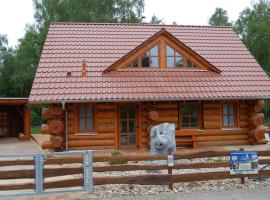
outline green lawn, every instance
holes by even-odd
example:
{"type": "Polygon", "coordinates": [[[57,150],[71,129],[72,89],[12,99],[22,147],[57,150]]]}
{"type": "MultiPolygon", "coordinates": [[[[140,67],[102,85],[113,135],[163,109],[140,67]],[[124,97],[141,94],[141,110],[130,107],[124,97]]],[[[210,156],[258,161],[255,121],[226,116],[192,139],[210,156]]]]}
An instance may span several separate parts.
{"type": "Polygon", "coordinates": [[[268,116],[264,121],[264,125],[267,126],[269,126],[270,124],[270,118],[268,116]]]}
{"type": "Polygon", "coordinates": [[[40,126],[34,126],[36,127],[31,127],[31,134],[40,134],[40,130],[41,132],[40,128],[41,130],[40,126]]]}

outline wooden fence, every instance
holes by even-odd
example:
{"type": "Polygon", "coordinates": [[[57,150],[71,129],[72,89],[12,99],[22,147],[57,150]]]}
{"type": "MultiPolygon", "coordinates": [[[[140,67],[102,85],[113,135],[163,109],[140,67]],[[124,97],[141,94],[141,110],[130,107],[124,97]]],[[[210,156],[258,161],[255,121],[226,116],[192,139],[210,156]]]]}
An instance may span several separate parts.
{"type": "MultiPolygon", "coordinates": [[[[168,185],[172,190],[172,184],[174,183],[185,182],[202,181],[222,179],[233,179],[238,178],[242,180],[246,177],[251,177],[258,176],[262,177],[266,176],[270,176],[270,169],[259,170],[259,174],[247,175],[230,175],[229,168],[229,161],[219,159],[216,161],[210,158],[225,156],[228,158],[230,152],[226,151],[197,151],[199,152],[187,153],[177,153],[174,157],[175,163],[173,167],[168,167],[167,163],[159,164],[148,162],[139,162],[140,161],[167,160],[167,156],[138,155],[130,156],[110,156],[93,158],[95,162],[127,162],[127,164],[114,165],[98,166],[94,165],[93,172],[108,172],[119,171],[119,175],[108,176],[94,175],[94,185],[117,184],[129,184],[152,185],[168,185]],[[140,175],[124,175],[120,172],[127,171],[133,171],[136,170],[167,170],[168,173],[164,174],[151,174],[143,173],[140,175]],[[209,172],[200,172],[188,173],[190,172],[183,173],[183,171],[180,174],[178,170],[183,170],[185,169],[213,169],[209,172]],[[205,161],[196,161],[197,158],[205,158],[205,161]],[[130,163],[130,161],[137,161],[139,163],[130,163]],[[182,162],[177,162],[178,160],[182,160],[182,162]],[[185,161],[181,159],[187,159],[185,161]]],[[[270,164],[270,151],[259,151],[259,165],[270,164]]]]}
{"type": "MultiPolygon", "coordinates": [[[[72,189],[74,190],[93,191],[93,186],[112,184],[129,184],[152,185],[168,185],[171,190],[174,183],[226,179],[233,179],[237,178],[242,180],[246,177],[254,177],[259,176],[261,177],[270,176],[270,169],[260,169],[258,174],[248,175],[230,175],[229,168],[229,161],[223,157],[228,158],[230,152],[226,151],[205,151],[193,150],[192,153],[178,153],[174,155],[174,166],[169,168],[166,162],[159,163],[152,161],[167,160],[167,156],[155,156],[148,154],[143,154],[133,153],[129,155],[120,155],[114,156],[110,155],[98,156],[90,156],[86,159],[87,151],[79,151],[74,154],[74,152],[70,152],[43,154],[20,155],[18,159],[14,155],[10,157],[1,155],[0,164],[0,197],[4,191],[13,191],[18,194],[22,194],[22,191],[27,191],[26,194],[39,194],[52,192],[61,191],[71,191],[70,188],[81,187],[81,189],[72,189]],[[140,175],[125,175],[121,172],[134,171],[141,171],[144,170],[166,170],[159,174],[142,172],[140,175]],[[204,172],[191,172],[185,169],[210,169],[204,172]],[[100,173],[105,172],[110,174],[105,176],[100,173]],[[109,172],[117,172],[114,176],[109,172]],[[9,183],[4,183],[4,181],[12,181],[9,183]],[[93,159],[93,169],[91,159],[93,159]],[[101,162],[104,164],[96,164],[101,162]],[[115,164],[117,163],[125,163],[123,164],[115,164]]],[[[270,151],[259,151],[259,164],[262,166],[270,163],[270,151]]]]}
{"type": "Polygon", "coordinates": [[[0,155],[0,195],[19,194],[38,194],[54,192],[71,191],[84,191],[88,190],[93,191],[92,178],[92,153],[87,151],[78,151],[74,152],[48,153],[43,154],[5,155],[0,155]]]}

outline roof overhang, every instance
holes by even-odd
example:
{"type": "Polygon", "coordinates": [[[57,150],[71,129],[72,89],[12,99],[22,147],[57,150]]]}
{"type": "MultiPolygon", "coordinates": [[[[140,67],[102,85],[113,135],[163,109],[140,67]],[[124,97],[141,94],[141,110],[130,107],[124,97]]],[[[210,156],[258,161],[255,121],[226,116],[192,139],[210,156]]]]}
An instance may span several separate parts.
{"type": "Polygon", "coordinates": [[[41,104],[60,103],[64,103],[62,102],[69,103],[78,103],[97,102],[101,102],[99,103],[106,102],[138,102],[157,101],[212,101],[231,100],[270,100],[270,96],[258,96],[256,97],[225,97],[201,98],[155,98],[135,99],[98,99],[78,100],[55,100],[35,101],[29,101],[30,104],[41,104]]]}

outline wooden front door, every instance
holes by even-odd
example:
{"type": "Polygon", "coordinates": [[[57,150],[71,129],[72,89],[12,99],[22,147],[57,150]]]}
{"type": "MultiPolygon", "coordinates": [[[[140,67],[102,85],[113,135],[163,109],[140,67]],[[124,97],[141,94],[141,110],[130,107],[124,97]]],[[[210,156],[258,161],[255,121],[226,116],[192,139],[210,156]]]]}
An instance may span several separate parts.
{"type": "Polygon", "coordinates": [[[126,105],[122,106],[119,106],[119,121],[118,119],[119,123],[119,143],[120,149],[135,148],[136,148],[137,140],[137,107],[134,105],[126,105]]]}
{"type": "Polygon", "coordinates": [[[0,111],[0,137],[7,137],[8,135],[8,112],[4,111],[0,111]]]}

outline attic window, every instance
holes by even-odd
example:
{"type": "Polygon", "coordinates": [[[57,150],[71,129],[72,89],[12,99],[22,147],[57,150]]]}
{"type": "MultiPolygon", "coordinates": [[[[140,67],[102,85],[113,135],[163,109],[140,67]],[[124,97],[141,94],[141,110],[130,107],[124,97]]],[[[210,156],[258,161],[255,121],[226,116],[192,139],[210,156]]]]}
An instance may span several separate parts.
{"type": "Polygon", "coordinates": [[[135,67],[150,68],[158,68],[159,66],[159,47],[160,46],[156,45],[154,47],[148,50],[140,56],[132,61],[128,66],[128,67],[132,67],[137,68],[135,67]]]}
{"type": "Polygon", "coordinates": [[[166,58],[167,68],[178,68],[183,67],[183,59],[182,55],[168,45],[166,45],[166,58]]]}
{"type": "Polygon", "coordinates": [[[196,65],[195,65],[189,60],[187,60],[187,67],[189,68],[196,67],[196,65]]]}

